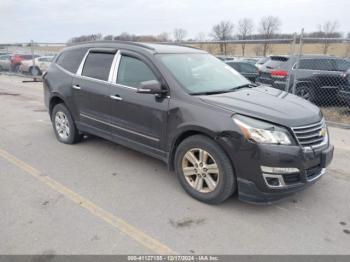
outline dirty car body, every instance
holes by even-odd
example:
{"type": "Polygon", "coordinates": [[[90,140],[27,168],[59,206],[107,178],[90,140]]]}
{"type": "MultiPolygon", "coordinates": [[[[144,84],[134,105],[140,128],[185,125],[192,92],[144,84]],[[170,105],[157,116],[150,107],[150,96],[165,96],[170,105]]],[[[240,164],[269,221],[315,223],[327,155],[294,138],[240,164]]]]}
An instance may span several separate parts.
{"type": "MultiPolygon", "coordinates": [[[[234,179],[230,193],[237,191],[240,200],[256,203],[268,203],[278,200],[303,189],[317,181],[324,173],[333,156],[333,147],[330,143],[325,121],[318,107],[292,94],[266,86],[255,87],[237,72],[217,59],[213,60],[210,55],[203,51],[191,48],[167,45],[126,43],[117,42],[86,43],[68,48],[55,58],[48,71],[43,77],[45,100],[53,122],[53,110],[60,103],[64,104],[70,112],[79,133],[93,134],[126,146],[162,160],[168,165],[170,170],[175,169],[178,150],[189,138],[196,136],[215,144],[224,154],[229,161],[224,163],[231,166],[234,179]],[[163,89],[155,94],[145,94],[135,85],[127,83],[123,58],[126,62],[130,57],[147,65],[163,89]],[[200,85],[209,70],[216,70],[216,65],[226,77],[227,71],[238,81],[230,89],[211,91],[212,86],[205,87],[209,80],[200,85]],[[110,70],[103,80],[94,78],[93,73],[88,76],[83,76],[89,58],[103,52],[110,65],[110,70]],[[69,63],[64,61],[64,56],[76,59],[69,63]],[[185,70],[187,62],[191,64],[191,73],[185,70]],[[123,73],[125,80],[120,79],[123,73]]],[[[211,202],[201,199],[205,193],[191,195],[205,202],[211,202]]],[[[224,167],[219,164],[220,171],[223,175],[224,167]]],[[[146,73],[132,72],[139,76],[146,73]]]]}

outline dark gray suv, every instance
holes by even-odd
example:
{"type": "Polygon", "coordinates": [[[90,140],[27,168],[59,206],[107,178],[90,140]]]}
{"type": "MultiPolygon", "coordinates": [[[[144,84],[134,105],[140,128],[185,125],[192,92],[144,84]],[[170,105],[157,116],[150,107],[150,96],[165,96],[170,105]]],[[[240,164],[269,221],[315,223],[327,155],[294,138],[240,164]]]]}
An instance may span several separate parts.
{"type": "Polygon", "coordinates": [[[83,134],[93,134],[139,151],[162,160],[168,165],[170,170],[175,170],[181,185],[192,196],[201,201],[213,204],[222,202],[237,191],[239,198],[247,202],[264,203],[280,199],[311,185],[323,175],[333,156],[333,146],[330,145],[328,133],[323,116],[318,107],[298,97],[277,89],[264,86],[256,87],[232,68],[208,53],[193,48],[169,45],[132,43],[124,42],[94,42],[66,48],[57,56],[43,77],[45,101],[50,113],[54,131],[58,140],[63,143],[72,144],[81,141],[83,134]]]}

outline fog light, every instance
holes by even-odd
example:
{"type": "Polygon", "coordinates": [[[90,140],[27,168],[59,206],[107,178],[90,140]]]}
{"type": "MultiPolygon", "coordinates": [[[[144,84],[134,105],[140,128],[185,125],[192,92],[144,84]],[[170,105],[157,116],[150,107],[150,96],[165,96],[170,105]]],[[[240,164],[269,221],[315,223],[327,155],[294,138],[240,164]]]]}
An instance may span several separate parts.
{"type": "Polygon", "coordinates": [[[287,168],[281,167],[275,167],[261,166],[261,168],[262,172],[266,173],[277,174],[285,174],[298,173],[299,171],[299,169],[298,168],[286,167],[287,168]]]}
{"type": "Polygon", "coordinates": [[[286,186],[283,178],[282,175],[268,174],[264,173],[261,175],[263,175],[266,185],[271,188],[281,188],[286,186]]]}
{"type": "Polygon", "coordinates": [[[278,178],[266,177],[266,183],[267,181],[268,185],[276,187],[281,185],[280,184],[280,183],[278,178]]]}

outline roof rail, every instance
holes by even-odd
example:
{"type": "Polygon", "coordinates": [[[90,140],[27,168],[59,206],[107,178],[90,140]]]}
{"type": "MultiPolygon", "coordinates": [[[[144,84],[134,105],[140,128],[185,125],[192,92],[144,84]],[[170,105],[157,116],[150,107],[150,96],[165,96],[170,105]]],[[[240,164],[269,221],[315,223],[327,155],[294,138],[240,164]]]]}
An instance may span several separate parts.
{"type": "Polygon", "coordinates": [[[198,50],[202,50],[202,49],[192,46],[188,45],[175,42],[162,42],[158,44],[167,45],[172,45],[181,47],[185,47],[194,49],[198,50]]]}
{"type": "Polygon", "coordinates": [[[131,45],[142,47],[150,50],[154,50],[156,49],[152,47],[145,44],[140,43],[136,42],[129,41],[115,40],[97,40],[95,41],[88,41],[76,43],[70,43],[67,45],[71,46],[87,44],[98,43],[118,43],[122,44],[131,45]]]}

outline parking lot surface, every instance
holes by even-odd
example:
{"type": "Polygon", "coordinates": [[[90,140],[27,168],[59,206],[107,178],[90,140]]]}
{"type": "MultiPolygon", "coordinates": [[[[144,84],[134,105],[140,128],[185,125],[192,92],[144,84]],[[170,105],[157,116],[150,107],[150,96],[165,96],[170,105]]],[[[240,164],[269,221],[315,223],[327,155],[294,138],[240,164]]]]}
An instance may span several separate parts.
{"type": "Polygon", "coordinates": [[[0,254],[149,254],[160,253],[195,254],[350,254],[350,130],[330,127],[331,140],[335,147],[335,157],[325,176],[312,187],[277,204],[261,206],[242,203],[234,196],[219,206],[206,205],[191,198],[183,191],[174,174],[160,161],[96,137],[89,137],[81,143],[72,146],[59,143],[55,138],[48,115],[43,104],[42,83],[22,83],[23,78],[0,75],[0,254]]]}

